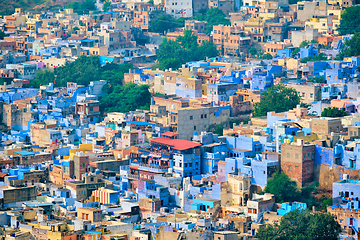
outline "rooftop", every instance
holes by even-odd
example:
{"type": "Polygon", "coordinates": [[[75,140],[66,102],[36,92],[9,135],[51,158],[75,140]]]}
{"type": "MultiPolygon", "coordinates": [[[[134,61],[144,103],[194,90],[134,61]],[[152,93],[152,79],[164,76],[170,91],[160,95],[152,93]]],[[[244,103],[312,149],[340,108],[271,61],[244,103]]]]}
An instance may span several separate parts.
{"type": "Polygon", "coordinates": [[[163,137],[159,137],[161,138],[151,139],[150,141],[151,143],[155,143],[169,146],[176,150],[184,150],[193,148],[201,146],[201,144],[186,140],[178,139],[171,139],[163,137]]]}

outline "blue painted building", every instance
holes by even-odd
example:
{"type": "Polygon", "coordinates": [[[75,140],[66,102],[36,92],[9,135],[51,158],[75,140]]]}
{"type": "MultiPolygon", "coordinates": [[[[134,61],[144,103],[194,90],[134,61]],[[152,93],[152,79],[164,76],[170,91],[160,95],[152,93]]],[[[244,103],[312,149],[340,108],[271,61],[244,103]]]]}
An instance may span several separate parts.
{"type": "Polygon", "coordinates": [[[279,209],[277,209],[277,213],[282,216],[283,216],[288,213],[297,209],[302,210],[306,210],[307,208],[307,207],[306,203],[296,202],[290,202],[292,203],[286,202],[288,203],[282,203],[282,207],[279,209]]]}

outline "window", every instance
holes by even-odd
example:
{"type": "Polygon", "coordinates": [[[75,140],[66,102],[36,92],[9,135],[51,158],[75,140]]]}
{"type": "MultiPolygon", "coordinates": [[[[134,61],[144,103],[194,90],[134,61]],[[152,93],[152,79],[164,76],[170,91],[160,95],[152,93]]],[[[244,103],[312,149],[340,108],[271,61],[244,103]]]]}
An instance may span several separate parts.
{"type": "Polygon", "coordinates": [[[203,114],[201,114],[201,119],[203,119],[203,114]]]}
{"type": "Polygon", "coordinates": [[[206,115],[205,113],[204,118],[207,118],[207,114],[206,115]]]}
{"type": "Polygon", "coordinates": [[[289,166],[288,169],[289,173],[291,170],[291,166],[289,166]]]}
{"type": "Polygon", "coordinates": [[[196,130],[196,126],[194,126],[194,130],[196,130]]]}
{"type": "Polygon", "coordinates": [[[190,120],[193,120],[193,116],[190,116],[190,120]]]}
{"type": "Polygon", "coordinates": [[[310,171],[310,167],[308,165],[307,169],[307,173],[311,172],[310,171]]]}

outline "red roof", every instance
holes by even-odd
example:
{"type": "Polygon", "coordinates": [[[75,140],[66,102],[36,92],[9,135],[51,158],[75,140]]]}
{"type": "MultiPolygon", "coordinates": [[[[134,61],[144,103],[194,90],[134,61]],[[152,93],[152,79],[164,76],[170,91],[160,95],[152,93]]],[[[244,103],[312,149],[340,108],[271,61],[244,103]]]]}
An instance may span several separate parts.
{"type": "Polygon", "coordinates": [[[179,135],[179,133],[175,133],[170,131],[166,131],[168,132],[165,132],[161,134],[162,136],[173,137],[179,135]]]}
{"type": "Polygon", "coordinates": [[[163,137],[159,137],[161,138],[151,139],[150,142],[164,145],[171,146],[173,149],[178,150],[184,150],[193,148],[201,146],[201,144],[190,141],[179,139],[172,139],[163,137]]]}
{"type": "Polygon", "coordinates": [[[0,172],[0,177],[2,178],[8,175],[5,173],[0,172]]]}

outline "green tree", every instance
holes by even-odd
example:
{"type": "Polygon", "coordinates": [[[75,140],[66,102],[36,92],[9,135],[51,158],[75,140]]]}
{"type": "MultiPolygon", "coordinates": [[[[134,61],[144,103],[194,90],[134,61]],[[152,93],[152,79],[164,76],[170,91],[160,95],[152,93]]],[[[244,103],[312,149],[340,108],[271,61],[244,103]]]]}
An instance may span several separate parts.
{"type": "Polygon", "coordinates": [[[305,40],[301,42],[299,48],[305,48],[309,43],[309,42],[305,40]]]}
{"type": "Polygon", "coordinates": [[[281,203],[284,202],[291,202],[299,199],[300,196],[298,191],[296,182],[291,180],[285,173],[280,173],[273,176],[273,177],[268,180],[266,188],[265,187],[265,192],[268,193],[274,194],[275,198],[276,201],[281,203]]]}
{"type": "Polygon", "coordinates": [[[54,72],[46,69],[42,69],[37,71],[34,79],[32,80],[30,80],[30,84],[28,85],[35,87],[33,88],[38,88],[42,85],[47,85],[52,82],[54,82],[55,77],[54,76],[54,72]]]}
{"type": "Polygon", "coordinates": [[[274,111],[278,113],[279,112],[284,112],[294,108],[296,105],[300,104],[300,97],[295,89],[286,87],[284,84],[278,84],[280,85],[273,86],[262,93],[263,99],[259,102],[254,104],[254,109],[253,116],[255,117],[266,116],[268,112],[274,111]]]}
{"type": "Polygon", "coordinates": [[[182,48],[191,50],[195,50],[198,46],[197,40],[197,36],[193,34],[192,30],[190,30],[186,29],[185,31],[184,29],[183,35],[178,36],[176,40],[182,47],[182,48]]]}
{"type": "Polygon", "coordinates": [[[6,35],[5,32],[4,32],[0,30],[0,40],[3,40],[6,35]]]}
{"type": "Polygon", "coordinates": [[[101,68],[101,78],[102,80],[106,80],[108,84],[108,93],[111,93],[117,85],[121,85],[124,78],[124,73],[126,73],[131,69],[134,67],[130,64],[121,64],[111,63],[107,63],[102,67],[101,68]]]}
{"type": "Polygon", "coordinates": [[[86,0],[83,2],[77,2],[75,1],[65,7],[65,8],[69,8],[73,9],[74,12],[80,15],[89,13],[89,11],[93,11],[96,10],[95,5],[95,1],[93,0],[86,0]]]}
{"type": "Polygon", "coordinates": [[[257,234],[256,233],[256,238],[260,240],[269,240],[273,239],[282,240],[294,239],[299,240],[337,240],[341,231],[341,227],[331,214],[327,213],[314,213],[308,210],[305,211],[301,210],[294,210],[285,215],[281,219],[280,224],[276,224],[274,225],[270,224],[265,227],[260,228],[257,234]]]}
{"type": "Polygon", "coordinates": [[[255,56],[257,53],[258,52],[256,48],[254,47],[250,47],[249,52],[249,53],[251,56],[255,56]]]}
{"type": "Polygon", "coordinates": [[[163,34],[165,31],[172,30],[172,29],[184,27],[185,23],[185,19],[183,18],[175,19],[170,15],[161,15],[157,17],[158,18],[151,21],[150,20],[149,31],[163,34]]]}
{"type": "Polygon", "coordinates": [[[348,115],[346,111],[339,109],[335,107],[327,107],[329,108],[324,108],[324,109],[321,114],[321,117],[341,117],[346,116],[348,115]]]}
{"type": "Polygon", "coordinates": [[[151,94],[150,94],[148,85],[137,85],[133,83],[129,83],[124,85],[117,85],[111,93],[100,99],[101,107],[102,111],[107,112],[125,112],[132,111],[138,109],[149,109],[150,107],[151,94]]]}
{"type": "Polygon", "coordinates": [[[291,53],[292,57],[293,57],[299,53],[300,52],[300,48],[296,47],[292,49],[291,53]]]}
{"type": "Polygon", "coordinates": [[[212,8],[208,10],[207,9],[206,13],[201,13],[196,16],[195,19],[199,21],[206,21],[207,23],[206,31],[209,35],[213,29],[213,26],[220,25],[220,24],[225,25],[231,25],[231,23],[229,19],[227,19],[225,14],[218,8],[212,8]]]}
{"type": "Polygon", "coordinates": [[[102,11],[103,9],[104,12],[108,11],[109,7],[111,6],[111,2],[107,0],[103,3],[102,11]]]}
{"type": "Polygon", "coordinates": [[[341,50],[339,58],[341,58],[341,61],[344,57],[359,56],[360,54],[360,32],[356,32],[350,39],[346,40],[342,49],[341,50]]]}
{"type": "Polygon", "coordinates": [[[181,67],[181,64],[191,61],[197,61],[205,58],[206,57],[214,57],[218,55],[218,52],[216,48],[216,45],[210,42],[206,41],[199,46],[197,42],[197,36],[194,35],[191,30],[185,30],[183,36],[178,36],[176,40],[174,41],[164,38],[159,50],[158,55],[158,63],[153,65],[153,69],[159,68],[163,70],[169,68],[173,68],[175,69],[181,67]]]}
{"type": "Polygon", "coordinates": [[[204,59],[207,57],[209,58],[214,57],[219,55],[219,53],[217,49],[215,44],[212,42],[208,41],[205,41],[198,47],[197,51],[197,55],[199,60],[204,59]]]}
{"type": "Polygon", "coordinates": [[[219,136],[223,136],[223,132],[224,128],[222,125],[217,125],[215,130],[215,134],[217,134],[219,136]]]}
{"type": "Polygon", "coordinates": [[[91,81],[95,81],[100,80],[101,76],[101,68],[100,61],[98,56],[88,56],[82,55],[73,62],[69,63],[65,65],[54,69],[54,74],[55,72],[56,78],[55,85],[63,87],[67,85],[67,82],[75,82],[80,85],[84,85],[87,86],[91,81]]]}
{"type": "Polygon", "coordinates": [[[263,56],[260,58],[265,59],[269,60],[273,58],[273,56],[269,53],[265,53],[267,54],[261,55],[263,56]]]}
{"type": "Polygon", "coordinates": [[[149,0],[148,3],[154,5],[154,0],[149,0]]]}
{"type": "Polygon", "coordinates": [[[327,60],[327,57],[322,53],[318,54],[317,56],[311,57],[307,57],[300,59],[301,64],[302,63],[306,63],[310,61],[322,61],[327,60]]]}
{"type": "Polygon", "coordinates": [[[342,13],[341,15],[341,19],[340,24],[337,30],[339,33],[339,35],[353,34],[359,32],[360,32],[360,6],[356,5],[356,6],[347,7],[342,13]]]}
{"type": "Polygon", "coordinates": [[[326,80],[324,76],[313,76],[315,77],[310,77],[308,78],[308,82],[316,83],[325,84],[326,82],[326,80]]]}

